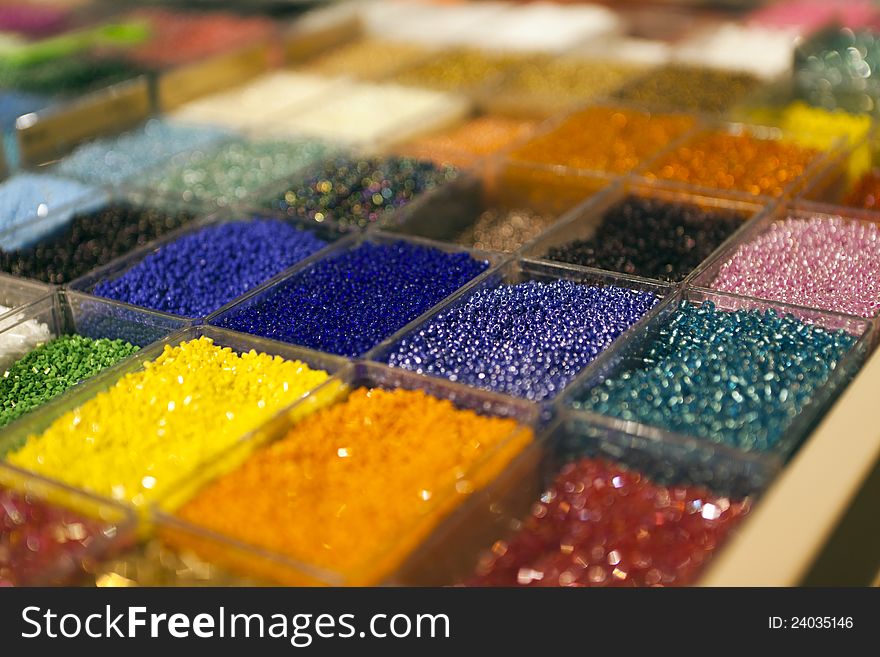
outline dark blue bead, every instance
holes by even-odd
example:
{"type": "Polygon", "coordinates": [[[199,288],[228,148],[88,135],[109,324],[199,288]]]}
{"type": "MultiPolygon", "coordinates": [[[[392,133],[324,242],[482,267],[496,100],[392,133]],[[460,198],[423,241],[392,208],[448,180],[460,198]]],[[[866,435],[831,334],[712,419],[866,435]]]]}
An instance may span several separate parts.
{"type": "Polygon", "coordinates": [[[400,241],[392,244],[363,243],[358,247],[321,261],[266,292],[264,297],[222,318],[219,325],[253,334],[350,357],[359,356],[432,307],[486,269],[489,263],[475,260],[466,253],[449,253],[436,249],[400,241]]]}

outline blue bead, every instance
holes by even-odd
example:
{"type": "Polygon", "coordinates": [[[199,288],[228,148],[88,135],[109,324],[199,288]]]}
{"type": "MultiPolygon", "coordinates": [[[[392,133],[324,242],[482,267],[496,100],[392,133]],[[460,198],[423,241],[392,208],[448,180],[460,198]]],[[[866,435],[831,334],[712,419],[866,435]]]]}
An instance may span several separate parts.
{"type": "Polygon", "coordinates": [[[657,295],[612,286],[596,287],[560,280],[553,282],[532,281],[480,290],[446,310],[397,344],[386,360],[390,365],[536,401],[553,398],[582,370],[619,336],[659,302],[657,295]]]}
{"type": "Polygon", "coordinates": [[[391,244],[364,243],[356,248],[320,261],[268,291],[265,297],[222,318],[219,324],[228,328],[349,357],[359,356],[432,307],[486,269],[489,263],[475,260],[466,253],[449,253],[433,248],[400,241],[391,244]]]}
{"type": "Polygon", "coordinates": [[[118,278],[100,282],[93,291],[96,295],[186,317],[204,317],[280,272],[323,248],[327,243],[310,233],[279,219],[229,222],[207,227],[181,237],[149,255],[118,278]]]}

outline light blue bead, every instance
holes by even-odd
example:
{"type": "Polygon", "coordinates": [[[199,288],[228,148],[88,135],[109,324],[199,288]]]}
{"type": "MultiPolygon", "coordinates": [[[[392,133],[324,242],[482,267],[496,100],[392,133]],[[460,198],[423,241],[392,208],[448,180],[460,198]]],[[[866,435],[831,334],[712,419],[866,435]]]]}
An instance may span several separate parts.
{"type": "Polygon", "coordinates": [[[219,128],[184,124],[155,119],[151,119],[141,127],[121,135],[101,138],[81,145],[63,159],[54,169],[55,173],[93,184],[118,185],[130,180],[159,165],[165,165],[174,157],[197,149],[211,147],[229,138],[231,134],[219,128]]]}
{"type": "Polygon", "coordinates": [[[69,221],[76,212],[96,209],[107,201],[107,195],[97,188],[74,181],[48,174],[18,173],[0,184],[0,248],[7,250],[25,248],[69,221]]]}

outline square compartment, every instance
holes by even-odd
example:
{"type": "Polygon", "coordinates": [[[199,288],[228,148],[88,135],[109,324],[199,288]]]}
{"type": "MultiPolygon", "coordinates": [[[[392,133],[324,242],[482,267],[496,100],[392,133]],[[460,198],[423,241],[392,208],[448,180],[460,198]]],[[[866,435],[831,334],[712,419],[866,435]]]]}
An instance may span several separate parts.
{"type": "MultiPolygon", "coordinates": [[[[397,538],[375,554],[366,554],[349,568],[332,571],[232,538],[181,519],[164,509],[176,508],[197,493],[199,488],[215,477],[231,471],[258,449],[284,436],[291,426],[297,410],[295,406],[285,422],[265,427],[252,442],[233,448],[204,467],[197,481],[188,482],[158,504],[155,513],[158,536],[172,545],[185,546],[217,565],[255,578],[291,585],[376,585],[388,580],[407,554],[416,552],[423,539],[468,496],[480,494],[480,487],[474,492],[459,493],[451,486],[433,496],[433,507],[417,520],[402,526],[397,538]]],[[[418,390],[441,399],[449,399],[457,408],[475,411],[481,415],[516,419],[519,424],[515,430],[465,473],[465,479],[476,477],[483,467],[510,451],[513,440],[522,440],[522,430],[533,430],[538,418],[533,405],[504,396],[488,393],[446,381],[424,377],[374,363],[358,362],[328,383],[337,403],[347,398],[349,392],[359,387],[418,390]]],[[[501,473],[512,467],[519,468],[535,461],[540,437],[535,434],[508,462],[501,473]]]]}
{"type": "Polygon", "coordinates": [[[541,188],[544,193],[540,196],[527,194],[521,186],[512,183],[508,177],[496,177],[489,174],[481,177],[461,177],[433,194],[428,194],[403,209],[395,218],[396,223],[388,222],[382,227],[387,231],[453,243],[469,248],[515,252],[564,218],[589,196],[588,190],[567,184],[566,178],[551,179],[541,188]],[[525,211],[541,218],[531,230],[524,229],[520,237],[510,236],[514,243],[503,244],[504,240],[497,232],[502,226],[497,220],[495,230],[489,232],[485,239],[489,244],[475,243],[474,226],[485,212],[494,213],[499,219],[515,211],[525,211]],[[463,234],[470,230],[470,238],[463,234]]]}
{"type": "MultiPolygon", "coordinates": [[[[691,193],[683,188],[645,184],[636,179],[626,179],[570,213],[565,219],[523,248],[521,252],[522,257],[564,263],[549,257],[549,251],[553,248],[563,246],[571,242],[592,239],[608,212],[620,203],[631,197],[642,198],[677,204],[686,204],[702,208],[708,211],[738,213],[742,218],[741,226],[714,247],[703,263],[738,236],[753,219],[764,211],[765,205],[751,197],[738,195],[716,194],[709,196],[698,193],[691,193]]],[[[674,278],[673,282],[685,281],[695,269],[699,269],[699,263],[691,272],[674,278]]],[[[635,271],[634,276],[646,276],[635,271]]]]}
{"type": "MultiPolygon", "coordinates": [[[[840,206],[834,206],[801,201],[794,201],[776,205],[759,218],[752,222],[718,250],[697,269],[688,282],[693,286],[715,291],[720,294],[741,294],[715,289],[714,282],[721,270],[737,253],[739,249],[751,243],[772,229],[774,225],[789,218],[805,219],[839,217],[850,222],[868,225],[880,225],[880,215],[868,211],[848,209],[840,206]]],[[[794,303],[771,295],[748,294],[747,296],[773,302],[794,303]]],[[[804,303],[799,305],[814,307],[825,312],[845,314],[859,314],[804,303]]],[[[879,311],[869,318],[877,318],[879,311]]],[[[880,247],[876,256],[880,259],[880,247]]]]}
{"type": "Polygon", "coordinates": [[[632,331],[622,340],[597,358],[590,370],[581,375],[558,400],[558,410],[570,409],[591,428],[594,437],[602,443],[621,446],[615,449],[675,454],[675,459],[683,463],[712,463],[717,455],[733,462],[753,461],[746,470],[726,472],[708,468],[701,478],[698,467],[690,469],[693,483],[737,491],[763,487],[794,453],[861,367],[868,355],[873,337],[872,323],[861,318],[694,288],[686,287],[668,299],[639,331],[632,331]],[[724,443],[717,443],[705,437],[664,429],[637,421],[629,421],[592,411],[574,408],[575,399],[631,366],[638,367],[643,361],[640,355],[661,328],[665,326],[683,302],[699,304],[705,301],[713,302],[719,311],[754,310],[791,314],[806,323],[815,324],[830,330],[843,330],[855,337],[856,341],[823,383],[819,385],[796,417],[792,418],[773,447],[767,450],[748,450],[724,443]]]}
{"type": "MultiPolygon", "coordinates": [[[[530,281],[551,282],[565,280],[580,284],[598,286],[616,286],[635,291],[652,293],[658,297],[658,304],[622,333],[604,351],[613,351],[616,344],[628,335],[640,333],[649,319],[663,304],[663,299],[674,291],[672,286],[656,281],[623,275],[616,275],[603,271],[519,258],[511,261],[490,272],[475,284],[464,288],[431,311],[387,339],[368,352],[365,357],[371,360],[386,363],[390,355],[398,349],[402,340],[422,329],[439,315],[464,304],[477,292],[530,281]]],[[[577,374],[568,381],[563,389],[558,390],[550,397],[538,401],[547,417],[553,400],[583,374],[577,374]]],[[[579,372],[592,371],[597,358],[582,367],[579,372]]],[[[420,374],[434,378],[436,375],[416,370],[420,374]]],[[[498,394],[506,394],[493,389],[485,390],[498,394]]]]}
{"type": "MultiPolygon", "coordinates": [[[[825,179],[834,175],[829,169],[832,165],[840,163],[842,150],[847,142],[841,137],[831,149],[823,150],[802,145],[797,135],[774,127],[750,125],[738,123],[717,122],[690,134],[687,138],[672,145],[650,161],[646,161],[634,171],[635,175],[670,186],[688,187],[696,193],[702,193],[707,195],[720,194],[739,194],[770,198],[788,198],[796,195],[809,186],[815,178],[825,179]],[[756,186],[757,190],[750,189],[730,188],[660,176],[658,172],[663,169],[668,161],[680,151],[687,151],[695,144],[712,136],[750,137],[760,142],[771,142],[782,143],[804,150],[815,151],[814,155],[805,163],[803,172],[780,183],[777,191],[762,189],[756,186]]],[[[751,166],[753,162],[741,162],[745,166],[751,166]]],[[[731,161],[728,155],[727,164],[731,161]]]]}
{"type": "MultiPolygon", "coordinates": [[[[502,254],[474,250],[420,238],[391,234],[378,231],[369,231],[365,233],[351,235],[287,271],[269,282],[252,290],[247,294],[207,317],[205,321],[211,325],[229,327],[227,323],[234,318],[239,312],[259,306],[287,283],[299,277],[318,264],[351,252],[366,243],[374,245],[390,245],[399,242],[438,250],[448,254],[467,254],[474,260],[488,262],[488,268],[451,293],[416,317],[411,317],[402,322],[399,331],[416,324],[434,308],[439,306],[460,290],[467,289],[486,276],[499,264],[506,261],[507,257],[502,254]]],[[[284,319],[293,325],[301,318],[295,313],[284,319]]],[[[368,349],[358,355],[366,353],[368,349]]]]}

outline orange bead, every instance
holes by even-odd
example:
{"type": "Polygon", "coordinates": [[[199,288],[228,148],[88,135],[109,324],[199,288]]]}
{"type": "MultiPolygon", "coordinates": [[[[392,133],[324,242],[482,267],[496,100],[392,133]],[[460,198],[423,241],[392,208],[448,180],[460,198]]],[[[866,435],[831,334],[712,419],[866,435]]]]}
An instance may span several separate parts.
{"type": "MultiPolygon", "coordinates": [[[[465,500],[470,493],[488,484],[532,439],[532,431],[509,419],[482,416],[420,391],[359,388],[346,401],[313,414],[291,429],[287,436],[256,453],[236,469],[209,484],[178,511],[179,517],[199,526],[313,567],[340,574],[346,583],[367,584],[379,582],[411,552],[445,516],[465,500]]],[[[307,577],[279,569],[275,572],[259,571],[259,575],[288,583],[312,583],[307,577]]],[[[240,570],[254,563],[241,558],[229,565],[240,570]]],[[[172,539],[178,544],[187,540],[176,533],[172,539]]],[[[223,559],[222,551],[210,556],[223,559]]]]}

